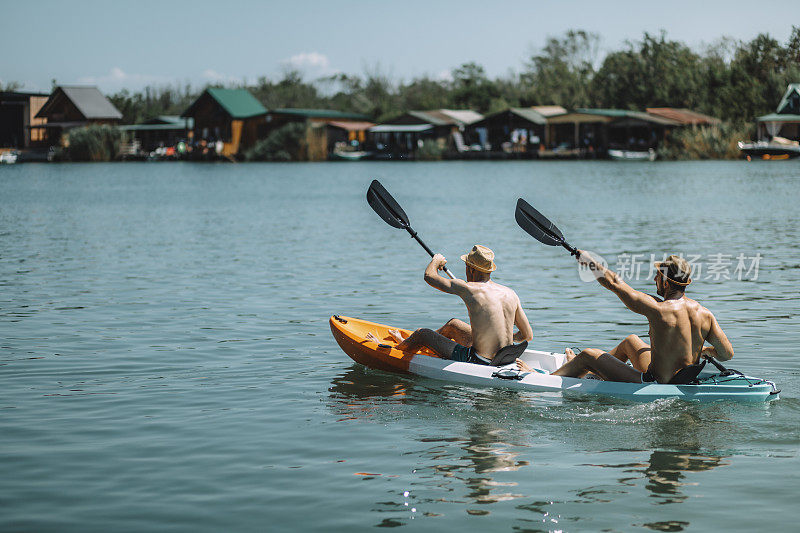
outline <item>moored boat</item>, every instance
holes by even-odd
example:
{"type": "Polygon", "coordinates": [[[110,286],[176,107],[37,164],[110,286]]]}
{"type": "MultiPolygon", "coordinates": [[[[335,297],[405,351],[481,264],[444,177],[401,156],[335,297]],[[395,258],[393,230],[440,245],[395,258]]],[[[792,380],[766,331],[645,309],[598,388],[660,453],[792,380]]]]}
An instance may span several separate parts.
{"type": "Polygon", "coordinates": [[[740,150],[745,157],[767,160],[779,160],[788,159],[800,156],[800,143],[779,137],[775,137],[770,141],[742,142],[738,142],[738,146],[740,150]]]}
{"type": "Polygon", "coordinates": [[[334,150],[331,154],[331,159],[334,160],[353,161],[357,161],[368,158],[373,154],[369,151],[350,151],[334,150]]]}
{"type": "Polygon", "coordinates": [[[8,151],[0,152],[0,164],[13,164],[17,162],[18,158],[19,152],[13,150],[8,151]]]}
{"type": "Polygon", "coordinates": [[[667,398],[708,401],[725,400],[760,402],[777,399],[779,392],[773,382],[736,373],[729,374],[706,372],[701,373],[696,384],[678,385],[651,383],[624,383],[585,378],[559,377],[550,374],[565,362],[565,355],[527,349],[521,357],[534,371],[521,373],[514,364],[503,367],[479,365],[442,359],[427,350],[411,353],[399,351],[387,330],[395,329],[407,335],[411,331],[358,319],[334,315],[330,320],[330,326],[334,337],[343,351],[355,361],[371,368],[475,385],[503,387],[541,392],[596,394],[645,401],[667,398]],[[367,339],[367,333],[371,333],[381,342],[377,343],[367,339]]]}
{"type": "Polygon", "coordinates": [[[629,150],[609,149],[608,154],[611,159],[621,161],[654,161],[656,158],[656,153],[654,149],[651,148],[645,151],[637,150],[629,150]]]}

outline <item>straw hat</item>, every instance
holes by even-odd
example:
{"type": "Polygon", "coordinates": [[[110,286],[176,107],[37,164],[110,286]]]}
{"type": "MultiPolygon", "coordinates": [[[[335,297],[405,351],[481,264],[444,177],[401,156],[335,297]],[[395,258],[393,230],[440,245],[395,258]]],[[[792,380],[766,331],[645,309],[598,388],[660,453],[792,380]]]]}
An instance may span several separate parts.
{"type": "Polygon", "coordinates": [[[469,253],[461,256],[461,258],[467,265],[476,270],[486,273],[490,273],[496,270],[497,266],[493,261],[494,257],[494,252],[490,249],[481,245],[475,245],[469,253]]]}
{"type": "Polygon", "coordinates": [[[654,265],[670,282],[680,286],[687,286],[692,282],[691,277],[691,266],[684,258],[674,255],[670,255],[664,262],[654,262],[654,265]]]}

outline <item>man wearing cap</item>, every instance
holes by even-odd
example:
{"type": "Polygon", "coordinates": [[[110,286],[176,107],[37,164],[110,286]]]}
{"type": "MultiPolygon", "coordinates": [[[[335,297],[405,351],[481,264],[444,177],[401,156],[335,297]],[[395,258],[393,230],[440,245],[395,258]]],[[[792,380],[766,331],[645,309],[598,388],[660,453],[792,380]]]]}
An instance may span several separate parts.
{"type": "MultiPolygon", "coordinates": [[[[648,318],[650,346],[635,335],[630,335],[616,347],[608,352],[598,349],[585,349],[577,355],[567,348],[567,363],[552,374],[561,376],[582,377],[590,371],[606,380],[643,383],[651,382],[681,384],[687,382],[686,373],[680,370],[697,364],[700,358],[710,356],[723,361],[733,358],[733,348],[711,312],[697,302],[685,296],[685,289],[691,282],[691,267],[685,259],[672,254],[663,262],[655,262],[656,272],[654,279],[660,299],[635,290],[626,283],[614,272],[593,261],[590,255],[579,250],[578,262],[594,270],[600,284],[615,293],[630,310],[648,318]],[[704,347],[706,341],[712,345],[704,347]],[[629,360],[633,366],[626,365],[629,360]]],[[[519,367],[526,370],[524,363],[517,362],[519,367]]]]}
{"type": "Polygon", "coordinates": [[[469,253],[460,257],[466,264],[466,280],[445,278],[437,273],[444,268],[447,261],[441,254],[435,254],[425,271],[424,278],[427,283],[438,290],[461,297],[467,307],[470,325],[454,318],[437,331],[424,328],[417,330],[404,340],[396,330],[390,332],[398,342],[397,349],[415,352],[422,347],[427,347],[443,358],[458,361],[488,365],[500,350],[517,342],[527,341],[533,339],[533,332],[516,293],[509,288],[494,282],[489,278],[496,268],[493,251],[483,245],[475,245],[469,253]],[[514,333],[515,324],[519,331],[514,333]]]}

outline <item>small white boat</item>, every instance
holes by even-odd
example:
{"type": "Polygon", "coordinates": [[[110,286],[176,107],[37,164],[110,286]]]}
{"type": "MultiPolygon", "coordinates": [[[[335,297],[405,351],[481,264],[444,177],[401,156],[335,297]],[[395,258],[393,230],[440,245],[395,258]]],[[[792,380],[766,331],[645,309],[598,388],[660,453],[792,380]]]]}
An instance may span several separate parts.
{"type": "Polygon", "coordinates": [[[646,151],[630,150],[609,149],[608,154],[611,159],[621,161],[654,161],[656,158],[656,153],[654,149],[651,148],[646,151]]]}
{"type": "MultiPolygon", "coordinates": [[[[535,371],[525,372],[518,371],[515,364],[498,367],[451,361],[437,357],[427,350],[411,353],[399,351],[388,332],[389,326],[353,318],[334,315],[330,320],[330,326],[334,337],[339,345],[354,361],[376,369],[413,374],[430,378],[475,385],[501,387],[543,392],[597,394],[647,402],[667,398],[708,401],[725,400],[759,402],[777,399],[779,392],[772,381],[738,374],[727,375],[704,371],[698,377],[697,383],[684,385],[649,383],[623,383],[596,379],[553,376],[552,372],[564,364],[566,355],[527,349],[520,358],[535,371]],[[369,332],[382,342],[377,343],[366,338],[369,332]]],[[[397,328],[408,335],[410,331],[397,328]]]]}
{"type": "Polygon", "coordinates": [[[19,153],[17,151],[11,150],[12,151],[7,151],[0,153],[0,164],[13,164],[17,162],[18,157],[19,153]]]}
{"type": "Polygon", "coordinates": [[[372,152],[366,151],[347,151],[335,150],[331,155],[332,160],[357,161],[370,157],[372,154],[372,152]]]}

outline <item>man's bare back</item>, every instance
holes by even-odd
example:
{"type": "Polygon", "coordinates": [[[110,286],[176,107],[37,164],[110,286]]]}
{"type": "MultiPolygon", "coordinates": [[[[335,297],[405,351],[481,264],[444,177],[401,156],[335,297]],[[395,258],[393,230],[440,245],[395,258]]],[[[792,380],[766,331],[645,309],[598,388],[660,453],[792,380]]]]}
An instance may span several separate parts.
{"type": "Polygon", "coordinates": [[[465,282],[464,290],[459,293],[467,308],[471,326],[472,344],[477,354],[491,359],[500,349],[513,343],[515,318],[518,308],[521,309],[520,300],[514,291],[490,280],[486,282],[465,282]]]}
{"type": "Polygon", "coordinates": [[[684,295],[681,299],[660,301],[656,306],[656,312],[648,317],[651,348],[651,356],[648,370],[660,382],[668,382],[676,372],[685,367],[698,362],[700,354],[716,320],[708,309],[684,295]]]}
{"type": "Polygon", "coordinates": [[[476,244],[469,256],[465,256],[467,281],[456,279],[450,280],[439,275],[438,271],[444,268],[447,260],[439,254],[435,255],[425,271],[425,281],[433,287],[446,293],[458,295],[467,307],[470,324],[454,319],[437,331],[423,328],[416,331],[406,339],[399,338],[399,334],[394,335],[399,342],[397,348],[403,350],[415,350],[422,346],[428,347],[442,357],[462,360],[487,364],[500,349],[519,341],[532,340],[532,330],[516,293],[509,288],[491,281],[490,274],[494,269],[493,252],[476,244]],[[491,268],[476,263],[483,254],[491,254],[488,263],[491,268]],[[479,358],[462,353],[466,349],[479,358]],[[514,333],[515,324],[520,331],[514,333]]]}

